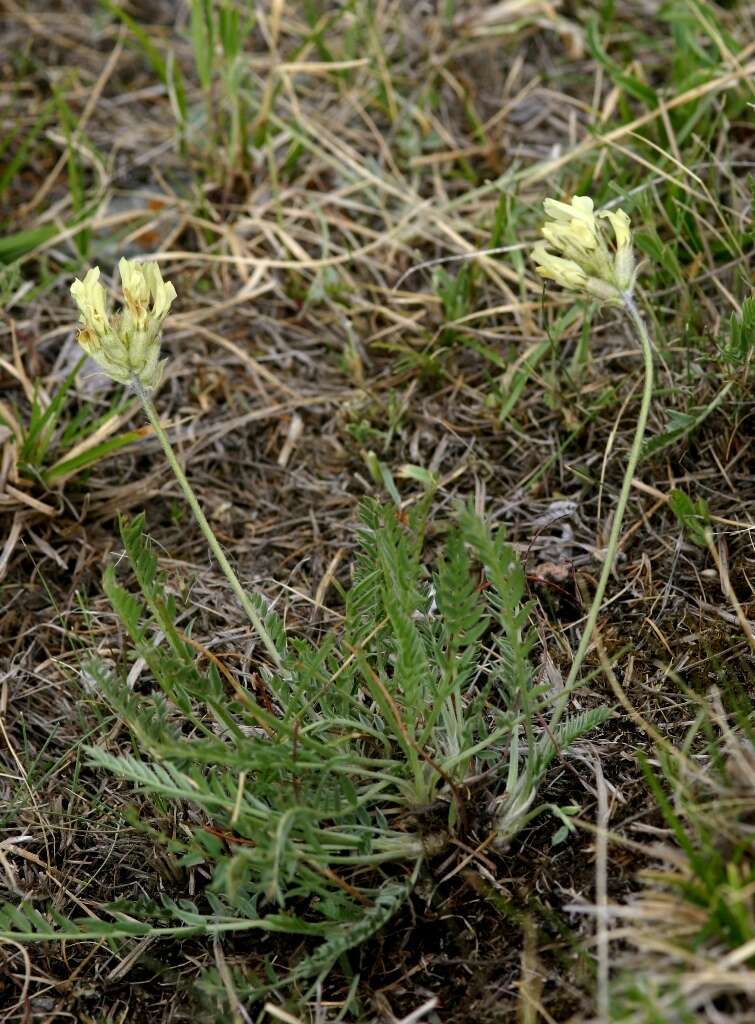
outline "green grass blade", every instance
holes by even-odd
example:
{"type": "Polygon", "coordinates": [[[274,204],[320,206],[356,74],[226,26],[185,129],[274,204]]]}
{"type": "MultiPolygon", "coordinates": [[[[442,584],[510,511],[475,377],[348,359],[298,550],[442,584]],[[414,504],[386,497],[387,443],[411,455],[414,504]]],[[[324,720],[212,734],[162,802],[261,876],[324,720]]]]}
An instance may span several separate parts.
{"type": "Polygon", "coordinates": [[[13,157],[0,174],[0,195],[4,192],[17,173],[24,165],[32,147],[41,134],[51,112],[55,106],[54,97],[45,104],[23,141],[18,147],[13,157]]]}
{"type": "Polygon", "coordinates": [[[140,26],[138,22],[112,0],[99,0],[100,4],[110,13],[121,21],[130,32],[141,48],[147,60],[155,73],[164,84],[168,85],[168,79],[165,60],[150,38],[148,32],[140,26]]]}

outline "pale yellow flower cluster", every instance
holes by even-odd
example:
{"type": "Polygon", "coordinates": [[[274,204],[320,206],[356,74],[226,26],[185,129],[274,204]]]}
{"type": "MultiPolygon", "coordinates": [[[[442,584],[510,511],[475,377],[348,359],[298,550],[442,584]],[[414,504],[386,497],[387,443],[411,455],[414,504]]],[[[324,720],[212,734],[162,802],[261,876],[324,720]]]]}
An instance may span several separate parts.
{"type": "Polygon", "coordinates": [[[99,280],[100,272],[98,267],[91,268],[82,281],[77,279],[70,288],[81,313],[78,340],[82,348],[112,379],[125,384],[137,382],[147,389],[155,389],[160,383],[164,362],[159,360],[162,324],[176,295],[173,285],[163,280],[156,262],[141,263],[123,258],[118,262],[125,304],[122,311],[109,317],[106,310],[106,292],[99,280]]]}
{"type": "Polygon", "coordinates": [[[621,305],[632,292],[635,284],[636,271],[629,216],[623,210],[605,211],[595,214],[593,200],[586,196],[574,196],[569,204],[552,199],[544,200],[545,213],[551,219],[541,228],[545,242],[539,242],[534,248],[532,258],[541,277],[552,279],[565,288],[597,299],[606,304],[621,305]],[[610,242],[602,220],[608,220],[614,237],[610,242]]]}
{"type": "MultiPolygon", "coordinates": [[[[91,268],[82,280],[75,280],[71,292],[81,312],[78,340],[81,346],[111,378],[125,384],[137,383],[150,391],[160,384],[164,363],[159,360],[162,324],[176,295],[173,285],[163,280],[157,263],[132,261],[122,258],[119,263],[125,305],[122,311],[109,317],[106,308],[106,293],[100,281],[99,267],[91,268]]],[[[629,216],[622,210],[594,212],[593,200],[586,196],[574,196],[569,204],[552,199],[544,200],[545,213],[550,219],[542,228],[543,241],[534,246],[533,258],[537,272],[569,290],[595,298],[605,304],[622,305],[630,299],[634,288],[636,272],[629,216]],[[606,220],[613,232],[610,240],[605,225],[606,220]]]]}

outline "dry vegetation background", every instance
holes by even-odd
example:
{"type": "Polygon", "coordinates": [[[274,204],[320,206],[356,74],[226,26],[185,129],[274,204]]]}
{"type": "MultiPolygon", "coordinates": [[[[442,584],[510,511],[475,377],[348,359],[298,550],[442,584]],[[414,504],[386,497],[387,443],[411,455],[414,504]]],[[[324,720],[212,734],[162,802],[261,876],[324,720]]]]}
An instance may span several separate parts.
{"type": "MultiPolygon", "coordinates": [[[[182,827],[180,810],[156,806],[87,764],[83,743],[116,750],[128,737],[80,669],[92,649],[140,679],[101,584],[102,567],[121,556],[116,515],[144,510],[161,566],[207,654],[249,681],[259,652],[192,522],[134,399],[84,365],[63,397],[53,430],[32,436],[33,412],[47,409],[79,360],[69,282],[93,263],[109,274],[120,255],[154,255],[179,294],[163,338],[169,369],[156,402],[218,535],[245,579],[275,603],[290,631],[315,638],[341,620],[340,586],[348,587],[358,502],[367,494],[411,506],[423,491],[413,465],[438,478],[429,544],[462,499],[505,528],[527,570],[540,673],[556,687],[565,676],[598,572],[639,400],[642,361],[619,314],[588,309],[534,277],[525,249],[537,236],[543,197],[587,193],[630,211],[645,265],[638,294],[654,334],[658,374],[647,451],[635,481],[615,577],[599,624],[605,666],[593,649],[576,707],[609,702],[617,714],[550,769],[548,800],[578,807],[576,830],[554,846],[554,818],[537,818],[504,853],[470,846],[426,868],[408,905],[307,998],[288,992],[284,1019],[451,1022],[654,1021],[755,1021],[753,823],[752,652],[728,592],[753,620],[751,326],[736,333],[751,286],[755,7],[747,2],[435,2],[282,0],[259,4],[235,64],[218,52],[204,68],[191,45],[191,5],[180,2],[0,2],[0,258],[3,262],[0,459],[0,879],[7,899],[82,917],[115,900],[197,895],[202,873],[180,870],[137,819],[165,832],[182,827]],[[667,505],[673,487],[709,504],[716,557],[690,537],[667,505]],[[505,252],[405,272],[426,261],[500,246],[505,252]],[[715,846],[726,871],[693,889],[715,846]],[[654,792],[637,759],[643,750],[668,802],[654,792]]],[[[265,957],[282,970],[303,954],[297,940],[253,937],[218,941],[0,944],[0,1021],[150,1021],[274,1019],[233,994],[235,968],[264,976],[265,957]]]]}

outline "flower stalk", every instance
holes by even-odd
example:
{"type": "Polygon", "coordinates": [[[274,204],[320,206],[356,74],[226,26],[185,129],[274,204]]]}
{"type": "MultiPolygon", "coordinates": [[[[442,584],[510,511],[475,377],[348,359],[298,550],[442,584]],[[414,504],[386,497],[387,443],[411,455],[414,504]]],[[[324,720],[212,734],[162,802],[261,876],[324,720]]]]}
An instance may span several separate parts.
{"type": "Polygon", "coordinates": [[[135,391],[141,402],[148,420],[161,446],[166,459],[217,562],[227,579],[234,593],[276,667],[282,666],[280,656],[256,608],[243,587],[218,541],[178,460],[167,435],[160,422],[154,403],[136,375],[132,382],[135,391]]]}
{"type": "Polygon", "coordinates": [[[623,521],[628,503],[632,482],[640,457],[653,393],[654,367],[651,341],[644,321],[631,295],[627,294],[624,298],[623,307],[635,329],[641,346],[644,363],[644,377],[641,403],[632,443],[607,545],[602,569],[598,583],[587,617],[581,639],[564,687],[567,694],[575,683],[591,642],[609,579],[613,569],[621,535],[623,521]]]}
{"type": "Polygon", "coordinates": [[[624,211],[594,213],[592,198],[575,196],[569,204],[546,198],[544,205],[545,212],[552,219],[541,228],[545,241],[536,245],[533,254],[536,270],[542,277],[554,280],[564,288],[586,297],[596,299],[602,304],[621,308],[631,323],[639,340],[644,362],[644,378],[641,402],[633,439],[611,528],[599,581],[588,612],[580,641],[564,686],[563,695],[557,703],[551,723],[551,728],[560,720],[591,644],[608,583],[613,570],[634,475],[640,458],[653,393],[654,371],[652,345],[645,323],[633,297],[637,273],[633,250],[630,220],[624,211]],[[614,238],[608,238],[602,221],[608,221],[614,238]]]}

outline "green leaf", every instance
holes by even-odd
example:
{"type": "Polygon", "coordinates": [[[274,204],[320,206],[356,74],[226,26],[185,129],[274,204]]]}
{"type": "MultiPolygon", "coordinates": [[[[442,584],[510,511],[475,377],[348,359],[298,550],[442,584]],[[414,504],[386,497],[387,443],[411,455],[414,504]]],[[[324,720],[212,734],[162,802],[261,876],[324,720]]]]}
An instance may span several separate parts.
{"type": "Polygon", "coordinates": [[[188,112],[184,80],[181,70],[174,53],[169,51],[166,61],[166,83],[173,108],[179,125],[184,129],[188,118],[188,112]]]}
{"type": "Polygon", "coordinates": [[[49,484],[62,477],[71,477],[83,469],[100,461],[143,438],[143,430],[136,430],[127,432],[105,441],[72,458],[63,458],[57,462],[48,470],[43,473],[44,480],[49,484]]]}
{"type": "Polygon", "coordinates": [[[643,102],[651,109],[655,109],[658,105],[658,96],[652,88],[634,76],[626,72],[610,58],[603,47],[599,34],[598,20],[597,16],[592,16],[588,22],[587,29],[587,43],[593,57],[608,73],[614,82],[622,88],[630,95],[643,102]]]}
{"type": "Polygon", "coordinates": [[[755,348],[755,297],[750,296],[742,302],[742,312],[740,316],[733,314],[729,323],[729,341],[724,351],[724,356],[732,365],[741,366],[747,362],[755,348]]]}
{"type": "Polygon", "coordinates": [[[33,146],[42,133],[45,126],[55,105],[55,97],[44,105],[22,142],[16,146],[14,155],[0,173],[0,195],[4,192],[17,173],[25,164],[28,156],[33,146]]]}
{"type": "Polygon", "coordinates": [[[39,227],[22,231],[0,238],[0,262],[9,264],[26,255],[59,233],[61,228],[52,224],[46,224],[39,227]]]}
{"type": "Polygon", "coordinates": [[[201,85],[205,91],[210,90],[213,74],[214,54],[213,14],[210,0],[191,0],[191,40],[195,64],[201,85]]]}
{"type": "Polygon", "coordinates": [[[669,424],[665,431],[646,440],[642,446],[641,459],[650,458],[662,450],[693,434],[724,400],[733,386],[731,382],[723,387],[707,406],[695,409],[689,413],[672,409],[668,411],[669,424]]]}
{"type": "Polygon", "coordinates": [[[710,519],[707,504],[704,499],[700,498],[694,501],[681,489],[675,488],[669,496],[669,506],[693,542],[699,546],[707,549],[707,531],[709,527],[710,519]]]}
{"type": "Polygon", "coordinates": [[[44,412],[36,396],[32,406],[30,422],[19,453],[19,460],[37,468],[41,466],[47,453],[58,418],[62,410],[69,392],[86,357],[82,356],[67,376],[52,398],[44,412]]]}
{"type": "Polygon", "coordinates": [[[152,42],[148,32],[131,16],[113,0],[99,0],[100,4],[123,23],[130,32],[141,48],[150,66],[163,84],[168,85],[168,79],[166,63],[160,52],[152,42]]]}
{"type": "MultiPolygon", "coordinates": [[[[74,142],[77,130],[77,121],[60,90],[54,87],[54,96],[62,125],[66,135],[68,154],[67,159],[69,190],[76,219],[85,219],[87,212],[86,194],[76,146],[74,142]]],[[[91,232],[88,228],[84,228],[74,236],[80,256],[86,258],[88,251],[91,232]]]]}

